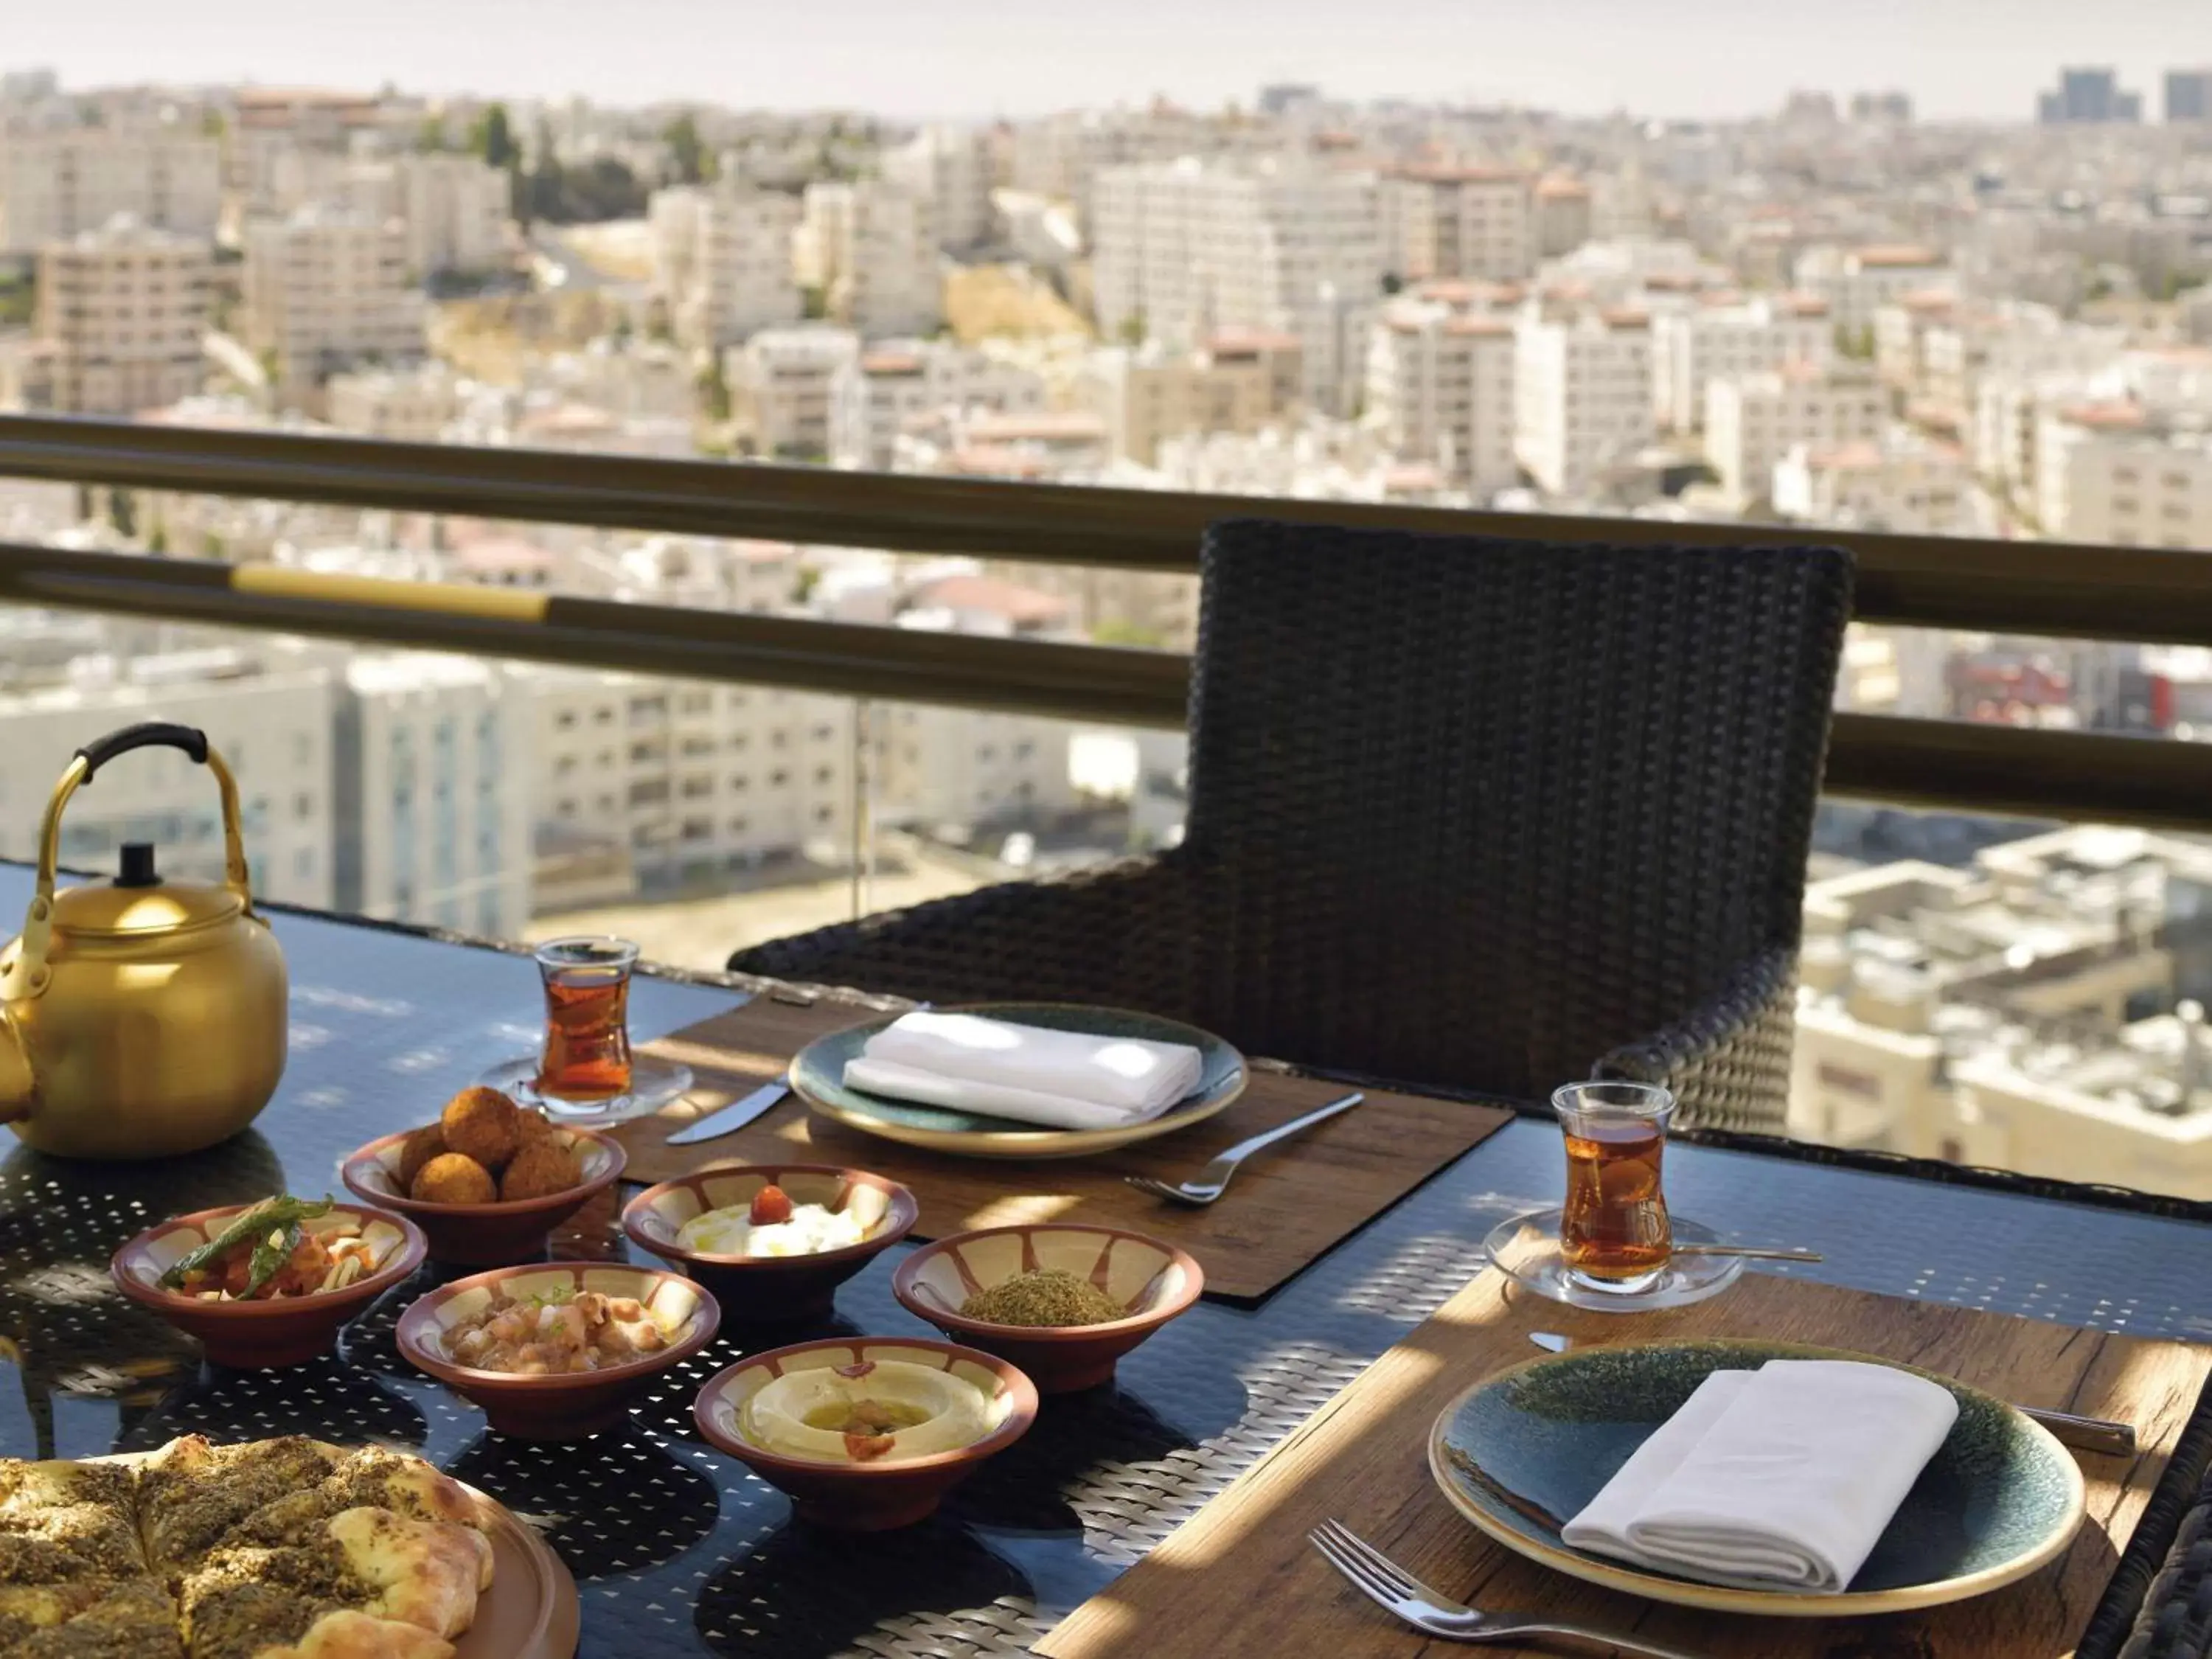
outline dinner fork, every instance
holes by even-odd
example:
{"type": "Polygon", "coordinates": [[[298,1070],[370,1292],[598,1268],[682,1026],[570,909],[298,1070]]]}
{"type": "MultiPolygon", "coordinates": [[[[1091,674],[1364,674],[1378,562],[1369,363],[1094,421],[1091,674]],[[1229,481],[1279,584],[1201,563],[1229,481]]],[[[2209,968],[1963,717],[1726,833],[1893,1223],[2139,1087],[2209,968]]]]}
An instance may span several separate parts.
{"type": "Polygon", "coordinates": [[[1394,1563],[1331,1517],[1309,1534],[1309,1540],[1355,1588],[1398,1618],[1427,1634],[1449,1640],[1481,1644],[1563,1639],[1641,1659],[1695,1659],[1686,1652],[1635,1638],[1528,1615],[1481,1611],[1445,1596],[1394,1563]]]}
{"type": "Polygon", "coordinates": [[[1125,1176],[1125,1182],[1137,1189],[1172,1202],[1197,1206],[1209,1205],[1219,1199],[1234,1173],[1244,1159],[1263,1149],[1361,1104],[1365,1097],[1362,1093],[1353,1091],[1293,1120],[1234,1144],[1207,1164],[1193,1180],[1174,1184],[1142,1176],[1125,1176]]]}

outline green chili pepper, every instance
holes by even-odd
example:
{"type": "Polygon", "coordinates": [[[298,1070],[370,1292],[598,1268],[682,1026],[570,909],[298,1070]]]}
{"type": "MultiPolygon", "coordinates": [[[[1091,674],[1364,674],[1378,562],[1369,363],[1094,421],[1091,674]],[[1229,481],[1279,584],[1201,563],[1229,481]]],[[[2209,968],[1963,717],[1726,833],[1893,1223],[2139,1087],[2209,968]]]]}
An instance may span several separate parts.
{"type": "Polygon", "coordinates": [[[240,1299],[252,1299],[289,1261],[302,1238],[302,1229],[296,1218],[280,1229],[273,1229],[256,1243],[250,1260],[247,1282],[240,1299]]]}
{"type": "Polygon", "coordinates": [[[167,1289],[180,1286],[189,1273],[204,1270],[249,1240],[328,1213],[334,1203],[328,1194],[319,1201],[308,1201],[281,1194],[263,1201],[240,1214],[216,1236],[179,1259],[161,1274],[156,1283],[167,1289]]]}

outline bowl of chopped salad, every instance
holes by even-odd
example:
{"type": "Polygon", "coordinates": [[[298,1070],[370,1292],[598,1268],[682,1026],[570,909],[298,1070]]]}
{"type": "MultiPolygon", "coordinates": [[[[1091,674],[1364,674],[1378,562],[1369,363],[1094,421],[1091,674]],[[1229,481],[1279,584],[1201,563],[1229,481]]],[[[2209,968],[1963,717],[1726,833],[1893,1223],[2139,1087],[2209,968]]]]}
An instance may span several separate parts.
{"type": "Polygon", "coordinates": [[[401,1215],[357,1204],[276,1195],[249,1205],[224,1206],[177,1217],[142,1232],[115,1254],[110,1267],[117,1288],[200,1341],[210,1363],[242,1369],[265,1369],[302,1363],[331,1351],[339,1328],[389,1288],[409,1277],[424,1261],[428,1242],[420,1229],[401,1215]]]}

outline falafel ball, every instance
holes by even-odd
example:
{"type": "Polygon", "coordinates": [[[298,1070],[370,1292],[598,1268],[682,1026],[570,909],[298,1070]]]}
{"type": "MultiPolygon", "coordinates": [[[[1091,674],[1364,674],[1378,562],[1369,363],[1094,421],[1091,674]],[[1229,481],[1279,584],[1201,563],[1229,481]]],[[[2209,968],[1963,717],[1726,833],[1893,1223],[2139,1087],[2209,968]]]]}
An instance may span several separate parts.
{"type": "Polygon", "coordinates": [[[403,1144],[397,1172],[399,1190],[405,1191],[410,1188],[417,1173],[434,1158],[447,1151],[440,1124],[433,1123],[410,1132],[403,1144]]]}
{"type": "Polygon", "coordinates": [[[509,1097],[495,1089],[475,1085],[457,1093],[444,1108],[441,1120],[445,1144],[449,1150],[469,1156],[488,1171],[498,1170],[514,1155],[520,1142],[519,1109],[509,1097]]]}
{"type": "Polygon", "coordinates": [[[549,1136],[552,1132],[552,1125],[544,1113],[537,1109],[519,1108],[516,1118],[520,1144],[526,1145],[532,1139],[549,1136]]]}
{"type": "Polygon", "coordinates": [[[448,1152],[435,1156],[424,1164],[410,1186],[409,1197],[428,1203],[448,1205],[495,1202],[496,1187],[489,1172],[474,1158],[459,1152],[448,1152]]]}
{"type": "Polygon", "coordinates": [[[549,1135],[528,1139],[505,1170],[499,1186],[501,1201],[511,1201],[550,1195],[580,1185],[583,1178],[580,1163],[572,1147],[549,1135]]]}

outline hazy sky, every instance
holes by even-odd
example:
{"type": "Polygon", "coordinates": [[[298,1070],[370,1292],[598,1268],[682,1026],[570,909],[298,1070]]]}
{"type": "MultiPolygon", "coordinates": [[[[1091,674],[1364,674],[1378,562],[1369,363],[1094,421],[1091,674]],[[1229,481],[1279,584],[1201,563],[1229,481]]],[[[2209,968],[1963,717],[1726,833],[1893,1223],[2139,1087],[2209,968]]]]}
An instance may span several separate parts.
{"type": "Polygon", "coordinates": [[[1209,106],[1273,80],[1315,80],[1343,94],[1505,100],[1573,111],[1728,117],[1772,107],[1786,87],[1905,87],[1929,115],[2024,119],[2062,62],[2116,64],[2155,117],[2163,68],[2212,63],[2212,0],[0,0],[0,67],[57,67],[68,82],[243,80],[524,95],[580,94],[621,103],[689,98],[750,107],[860,106],[896,115],[987,115],[1144,100],[1155,93],[1209,106]]]}

